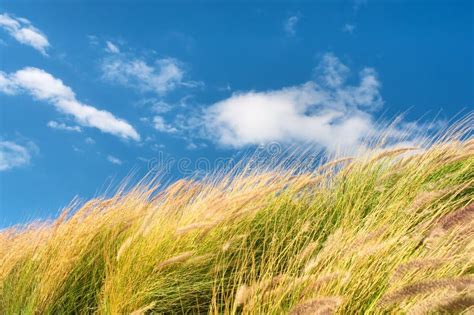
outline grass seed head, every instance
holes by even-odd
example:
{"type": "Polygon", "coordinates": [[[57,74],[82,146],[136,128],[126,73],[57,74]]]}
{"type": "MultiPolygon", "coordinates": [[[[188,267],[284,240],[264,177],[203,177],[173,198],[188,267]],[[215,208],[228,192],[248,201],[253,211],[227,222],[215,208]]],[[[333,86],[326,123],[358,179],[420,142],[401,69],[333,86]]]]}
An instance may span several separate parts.
{"type": "Polygon", "coordinates": [[[318,315],[327,314],[333,314],[338,307],[343,303],[343,299],[338,296],[333,296],[329,297],[320,297],[305,301],[297,305],[292,309],[290,310],[289,315],[311,315],[320,314],[318,315]]]}
{"type": "Polygon", "coordinates": [[[193,254],[192,250],[187,252],[185,252],[178,255],[170,258],[164,261],[157,265],[157,269],[161,269],[171,265],[176,264],[183,262],[184,262],[190,258],[193,254]]]}

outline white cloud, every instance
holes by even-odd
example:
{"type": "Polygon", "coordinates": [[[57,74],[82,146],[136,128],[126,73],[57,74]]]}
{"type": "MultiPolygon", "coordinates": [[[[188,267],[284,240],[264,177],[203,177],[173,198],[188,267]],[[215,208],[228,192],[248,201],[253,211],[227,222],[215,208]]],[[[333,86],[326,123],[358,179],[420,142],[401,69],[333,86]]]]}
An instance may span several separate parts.
{"type": "Polygon", "coordinates": [[[16,167],[20,167],[29,164],[31,160],[33,152],[37,151],[37,147],[31,142],[26,145],[22,145],[11,141],[0,141],[0,171],[8,170],[16,167]]]}
{"type": "Polygon", "coordinates": [[[71,126],[67,125],[64,123],[53,121],[49,121],[47,124],[48,127],[54,129],[68,131],[78,132],[82,132],[82,129],[78,126],[71,126]]]}
{"type": "MultiPolygon", "coordinates": [[[[7,81],[0,86],[5,86],[9,87],[6,91],[11,93],[26,92],[30,94],[36,99],[48,102],[54,106],[59,111],[65,114],[72,116],[79,125],[86,127],[93,127],[110,134],[126,139],[139,140],[140,136],[132,126],[124,120],[117,118],[111,113],[80,102],[76,98],[74,92],[59,79],[40,69],[31,67],[28,67],[8,75],[2,75],[7,81]]],[[[5,91],[4,87],[0,91],[5,91]]]]}
{"type": "Polygon", "coordinates": [[[284,29],[287,35],[292,36],[296,35],[296,26],[299,20],[299,17],[295,15],[294,16],[290,16],[285,22],[284,25],[284,29]]]}
{"type": "Polygon", "coordinates": [[[152,92],[162,96],[175,89],[180,86],[191,87],[199,86],[202,83],[191,81],[184,81],[185,72],[178,60],[170,58],[157,59],[154,63],[150,64],[143,60],[138,58],[129,58],[122,54],[116,54],[105,59],[102,64],[103,78],[111,82],[121,85],[134,88],[142,92],[152,92]]]}
{"type": "Polygon", "coordinates": [[[370,112],[380,107],[383,103],[380,93],[380,84],[374,70],[370,68],[363,69],[360,73],[360,81],[358,85],[348,85],[346,81],[350,70],[344,65],[332,54],[325,54],[321,63],[316,69],[319,75],[317,81],[310,81],[302,85],[287,87],[278,90],[259,92],[254,91],[235,93],[229,98],[214,104],[205,111],[204,119],[209,136],[214,138],[221,145],[234,147],[278,141],[283,143],[304,142],[311,142],[332,151],[342,148],[346,149],[354,147],[360,144],[363,138],[377,130],[370,112]]]}
{"type": "Polygon", "coordinates": [[[110,53],[120,53],[120,49],[116,45],[109,41],[106,41],[106,51],[110,53]]]}
{"type": "Polygon", "coordinates": [[[12,95],[16,93],[17,93],[17,87],[15,83],[9,78],[7,74],[1,71],[0,72],[0,92],[4,93],[8,95],[12,95]]]}
{"type": "Polygon", "coordinates": [[[108,161],[113,164],[117,165],[121,165],[123,164],[122,160],[121,160],[118,158],[111,155],[108,155],[107,158],[108,161]]]}
{"type": "Polygon", "coordinates": [[[29,20],[22,18],[17,18],[10,15],[6,13],[0,15],[0,26],[19,42],[23,44],[28,45],[39,51],[41,53],[46,56],[47,54],[47,50],[50,46],[49,42],[46,36],[39,30],[33,26],[29,20]]]}
{"type": "Polygon", "coordinates": [[[155,116],[153,119],[153,125],[155,129],[161,132],[168,133],[174,133],[178,132],[178,129],[168,124],[163,117],[159,116],[155,116]]]}

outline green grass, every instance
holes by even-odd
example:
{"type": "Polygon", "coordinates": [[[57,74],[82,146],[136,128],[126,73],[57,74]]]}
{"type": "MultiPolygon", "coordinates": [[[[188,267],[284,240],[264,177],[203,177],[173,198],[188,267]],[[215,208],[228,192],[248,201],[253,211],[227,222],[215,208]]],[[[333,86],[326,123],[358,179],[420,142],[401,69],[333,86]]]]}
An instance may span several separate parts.
{"type": "Polygon", "coordinates": [[[0,314],[72,314],[95,313],[103,314],[194,313],[320,314],[335,313],[460,313],[473,311],[474,297],[474,240],[474,141],[469,139],[472,123],[472,114],[456,129],[446,131],[437,143],[423,150],[369,150],[355,159],[336,162],[305,172],[295,171],[301,166],[262,168],[209,177],[201,181],[181,180],[163,190],[157,185],[142,185],[108,199],[97,199],[65,211],[57,220],[0,230],[0,314]]]}

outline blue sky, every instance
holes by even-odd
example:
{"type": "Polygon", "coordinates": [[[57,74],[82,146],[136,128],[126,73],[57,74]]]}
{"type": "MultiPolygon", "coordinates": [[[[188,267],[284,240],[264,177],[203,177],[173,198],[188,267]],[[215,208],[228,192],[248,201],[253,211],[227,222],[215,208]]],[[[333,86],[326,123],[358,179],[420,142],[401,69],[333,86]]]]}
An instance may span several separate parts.
{"type": "Polygon", "coordinates": [[[186,175],[209,161],[232,156],[260,145],[283,144],[310,144],[327,152],[350,151],[362,144],[365,137],[382,133],[377,123],[405,112],[404,118],[393,131],[393,137],[408,130],[424,130],[423,122],[429,121],[432,128],[440,126],[460,112],[473,109],[474,66],[473,61],[474,17],[472,1],[358,1],[271,2],[181,2],[121,1],[114,4],[109,1],[1,1],[0,10],[0,228],[34,219],[52,217],[76,196],[84,200],[106,191],[107,187],[116,185],[134,169],[136,178],[144,174],[150,165],[167,159],[182,162],[179,168],[175,163],[167,176],[169,180],[186,175]]]}

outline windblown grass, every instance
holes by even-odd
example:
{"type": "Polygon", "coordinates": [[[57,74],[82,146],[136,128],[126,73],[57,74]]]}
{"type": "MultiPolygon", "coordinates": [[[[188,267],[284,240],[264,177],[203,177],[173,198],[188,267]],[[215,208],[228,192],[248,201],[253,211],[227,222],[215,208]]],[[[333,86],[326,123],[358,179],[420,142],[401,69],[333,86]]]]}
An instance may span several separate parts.
{"type": "Polygon", "coordinates": [[[39,222],[0,231],[0,314],[60,314],[83,313],[117,314],[184,313],[249,313],[266,314],[391,313],[467,312],[472,309],[474,289],[474,141],[470,138],[474,119],[471,114],[461,123],[443,133],[433,145],[417,150],[411,147],[386,150],[371,150],[354,158],[342,158],[303,172],[299,166],[251,169],[245,167],[199,181],[181,180],[163,190],[155,185],[142,184],[126,192],[121,190],[113,198],[92,200],[78,208],[72,206],[53,222],[39,222]]]}

